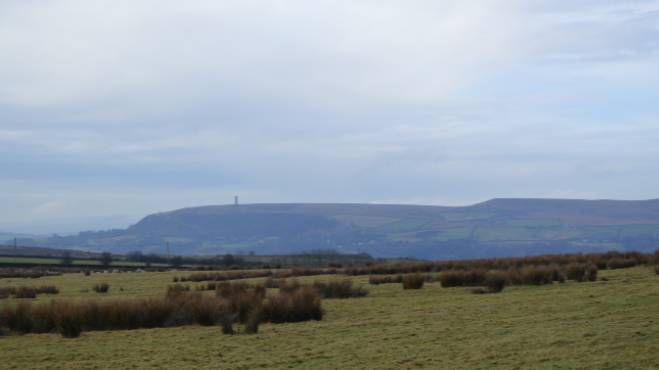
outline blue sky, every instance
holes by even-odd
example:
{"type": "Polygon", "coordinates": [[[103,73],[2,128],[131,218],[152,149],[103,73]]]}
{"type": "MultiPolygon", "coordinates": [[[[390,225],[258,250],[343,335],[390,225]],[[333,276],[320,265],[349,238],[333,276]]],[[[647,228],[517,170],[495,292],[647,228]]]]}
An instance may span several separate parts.
{"type": "Polygon", "coordinates": [[[51,233],[127,226],[145,214],[188,206],[229,203],[237,193],[244,202],[375,202],[454,205],[470,204],[496,197],[536,197],[646,199],[659,197],[659,1],[506,1],[192,1],[4,1],[0,3],[0,200],[4,211],[0,216],[0,230],[51,233]]]}

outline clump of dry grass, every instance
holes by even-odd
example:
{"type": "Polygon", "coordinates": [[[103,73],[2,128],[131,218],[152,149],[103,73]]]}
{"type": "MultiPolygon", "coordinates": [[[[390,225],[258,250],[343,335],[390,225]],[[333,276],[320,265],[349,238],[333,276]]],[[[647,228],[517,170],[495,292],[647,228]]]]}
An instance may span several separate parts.
{"type": "Polygon", "coordinates": [[[402,283],[403,289],[421,289],[425,283],[425,279],[423,275],[419,273],[409,273],[411,274],[406,274],[403,278],[402,283]]]}
{"type": "Polygon", "coordinates": [[[0,311],[0,328],[19,333],[27,333],[60,332],[64,337],[71,338],[79,336],[81,332],[96,330],[128,330],[132,329],[177,326],[194,324],[206,326],[221,325],[224,333],[234,333],[233,324],[237,322],[244,324],[246,333],[257,333],[260,322],[292,322],[322,319],[321,296],[317,288],[305,286],[289,293],[282,293],[265,298],[264,286],[252,286],[245,284],[227,283],[218,288],[216,296],[189,291],[189,287],[179,285],[171,286],[162,298],[107,301],[54,301],[44,304],[32,305],[26,302],[5,306],[0,311]]]}
{"type": "Polygon", "coordinates": [[[102,283],[100,284],[95,284],[92,288],[93,291],[97,293],[106,293],[109,291],[110,285],[107,283],[102,283]]]}
{"type": "Polygon", "coordinates": [[[264,301],[262,309],[262,321],[276,323],[291,322],[295,322],[313,320],[321,320],[323,316],[323,311],[321,305],[321,298],[317,290],[311,287],[302,287],[290,293],[281,293],[278,295],[270,296],[264,301]]]}
{"type": "Polygon", "coordinates": [[[39,294],[59,294],[59,289],[54,286],[46,286],[28,287],[22,286],[24,287],[8,287],[0,288],[0,299],[7,298],[13,296],[16,298],[35,298],[39,294]]]}
{"type": "Polygon", "coordinates": [[[399,274],[395,275],[373,275],[369,276],[369,284],[377,285],[381,284],[402,283],[403,277],[403,275],[399,274]]]}
{"type": "Polygon", "coordinates": [[[487,292],[492,293],[498,293],[502,291],[507,283],[507,277],[505,273],[495,271],[493,272],[489,272],[486,277],[485,281],[485,285],[487,289],[487,292]]]}
{"type": "Polygon", "coordinates": [[[325,282],[315,281],[312,286],[320,293],[323,298],[348,298],[363,297],[368,295],[368,291],[360,286],[353,286],[353,281],[349,279],[344,279],[346,280],[325,282]]]}

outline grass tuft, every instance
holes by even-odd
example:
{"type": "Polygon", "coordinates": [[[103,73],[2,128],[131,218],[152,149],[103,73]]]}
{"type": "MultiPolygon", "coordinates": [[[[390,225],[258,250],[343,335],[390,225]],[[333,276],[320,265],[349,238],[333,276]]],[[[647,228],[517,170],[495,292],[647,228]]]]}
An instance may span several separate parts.
{"type": "Polygon", "coordinates": [[[423,275],[419,273],[412,273],[410,274],[406,274],[403,278],[402,283],[403,289],[419,289],[423,288],[423,287],[425,280],[423,275]]]}

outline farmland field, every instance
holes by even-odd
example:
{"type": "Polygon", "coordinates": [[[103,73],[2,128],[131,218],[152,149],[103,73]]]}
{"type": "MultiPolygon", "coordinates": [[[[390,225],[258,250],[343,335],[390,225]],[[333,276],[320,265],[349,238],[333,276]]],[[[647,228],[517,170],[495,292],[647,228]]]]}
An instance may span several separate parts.
{"type": "MultiPolygon", "coordinates": [[[[323,304],[326,314],[322,321],[282,324],[264,324],[257,335],[223,335],[218,327],[193,326],[125,331],[85,332],[77,339],[66,339],[57,334],[8,335],[0,338],[1,369],[46,368],[72,369],[97,368],[202,368],[225,369],[286,368],[331,369],[341,368],[406,369],[428,368],[461,369],[642,369],[659,368],[659,278],[649,266],[625,269],[600,271],[600,280],[593,282],[508,287],[500,294],[475,295],[467,288],[442,288],[439,283],[429,283],[419,290],[403,290],[399,284],[367,285],[368,276],[351,277],[371,291],[367,297],[351,299],[324,299],[323,304]]],[[[66,299],[108,299],[162,295],[174,276],[182,276],[186,272],[150,272],[143,273],[93,274],[89,276],[74,274],[33,279],[0,279],[0,287],[31,285],[55,285],[61,290],[58,296],[41,295],[35,300],[66,299]],[[94,293],[90,287],[105,281],[112,287],[106,295],[94,293]]],[[[297,279],[308,281],[344,278],[335,276],[317,276],[297,279]]],[[[18,299],[3,299],[0,305],[14,304],[18,299]]]]}
{"type": "MultiPolygon", "coordinates": [[[[22,264],[29,265],[61,265],[62,258],[43,257],[13,256],[0,256],[0,264],[14,264],[18,265],[22,264]]],[[[122,261],[112,261],[110,267],[144,267],[146,263],[134,261],[122,261]]],[[[72,265],[77,266],[92,266],[96,265],[101,266],[101,262],[99,260],[87,259],[72,259],[72,265]]],[[[166,264],[160,263],[153,263],[152,266],[166,266],[166,264]]]]}

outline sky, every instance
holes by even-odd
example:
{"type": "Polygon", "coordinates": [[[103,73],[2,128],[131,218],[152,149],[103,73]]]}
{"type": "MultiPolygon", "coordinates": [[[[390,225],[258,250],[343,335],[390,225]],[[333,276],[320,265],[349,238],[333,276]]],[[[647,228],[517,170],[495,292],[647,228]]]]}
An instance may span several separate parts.
{"type": "Polygon", "coordinates": [[[249,1],[70,1],[0,0],[0,205],[0,231],[61,233],[128,226],[147,214],[191,206],[232,203],[234,194],[244,203],[271,202],[338,202],[467,205],[498,197],[646,199],[659,197],[659,1],[494,1],[355,1],[249,1]]]}

